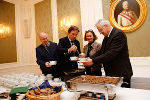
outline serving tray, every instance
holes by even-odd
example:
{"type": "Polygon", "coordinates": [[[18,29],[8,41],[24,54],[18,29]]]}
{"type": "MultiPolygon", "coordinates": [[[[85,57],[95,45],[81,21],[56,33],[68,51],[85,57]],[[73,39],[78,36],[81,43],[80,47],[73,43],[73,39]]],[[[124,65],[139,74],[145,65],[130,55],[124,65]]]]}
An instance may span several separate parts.
{"type": "Polygon", "coordinates": [[[86,75],[83,75],[76,77],[67,81],[66,83],[68,90],[75,91],[89,91],[93,92],[104,93],[110,96],[115,94],[116,93],[116,89],[121,86],[122,82],[123,82],[123,78],[121,77],[114,77],[98,76],[92,76],[86,75]],[[109,80],[118,80],[114,83],[108,82],[106,81],[111,81],[109,80]],[[101,79],[104,79],[104,81],[100,82],[102,81],[96,81],[101,79]],[[84,78],[88,80],[88,81],[87,83],[85,79],[84,81],[84,78]],[[95,82],[91,82],[91,80],[93,81],[95,82]],[[105,83],[102,83],[103,82],[105,83]]]}

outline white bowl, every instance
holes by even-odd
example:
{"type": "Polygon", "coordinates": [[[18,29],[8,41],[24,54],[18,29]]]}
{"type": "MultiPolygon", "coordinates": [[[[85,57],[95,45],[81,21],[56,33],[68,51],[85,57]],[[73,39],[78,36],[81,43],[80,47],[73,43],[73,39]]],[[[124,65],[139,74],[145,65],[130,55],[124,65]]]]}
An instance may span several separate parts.
{"type": "Polygon", "coordinates": [[[79,61],[82,62],[86,62],[86,58],[79,58],[79,61]]]}
{"type": "Polygon", "coordinates": [[[56,65],[57,63],[57,61],[50,61],[50,65],[56,65]]]}
{"type": "Polygon", "coordinates": [[[78,57],[74,56],[69,58],[71,59],[69,60],[73,61],[77,61],[78,59],[78,57]]]}
{"type": "Polygon", "coordinates": [[[65,91],[61,93],[60,98],[62,100],[78,100],[78,96],[73,92],[65,91]]]}

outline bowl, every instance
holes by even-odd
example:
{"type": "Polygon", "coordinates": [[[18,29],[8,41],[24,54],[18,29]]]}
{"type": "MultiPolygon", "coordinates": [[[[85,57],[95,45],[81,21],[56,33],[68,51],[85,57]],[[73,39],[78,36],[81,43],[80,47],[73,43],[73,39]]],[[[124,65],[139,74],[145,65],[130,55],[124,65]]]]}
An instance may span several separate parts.
{"type": "Polygon", "coordinates": [[[79,62],[86,62],[86,58],[79,58],[79,62]]]}
{"type": "Polygon", "coordinates": [[[50,65],[56,65],[57,63],[57,61],[50,61],[50,65]]]}
{"type": "Polygon", "coordinates": [[[78,59],[78,57],[74,56],[69,58],[71,59],[69,60],[73,61],[77,61],[78,59]]]}
{"type": "Polygon", "coordinates": [[[76,94],[74,93],[76,92],[65,91],[60,95],[60,99],[63,100],[78,100],[78,98],[76,94]]]}

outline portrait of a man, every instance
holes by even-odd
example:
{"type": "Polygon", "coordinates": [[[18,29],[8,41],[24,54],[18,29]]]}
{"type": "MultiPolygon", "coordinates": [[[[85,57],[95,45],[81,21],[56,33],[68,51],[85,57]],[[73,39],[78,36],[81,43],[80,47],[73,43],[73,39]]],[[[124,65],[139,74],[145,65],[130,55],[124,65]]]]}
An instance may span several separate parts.
{"type": "Polygon", "coordinates": [[[121,0],[118,4],[115,9],[115,13],[114,11],[115,15],[114,14],[116,21],[119,25],[124,27],[133,25],[138,19],[140,13],[140,9],[139,4],[135,1],[137,0],[121,0]]]}

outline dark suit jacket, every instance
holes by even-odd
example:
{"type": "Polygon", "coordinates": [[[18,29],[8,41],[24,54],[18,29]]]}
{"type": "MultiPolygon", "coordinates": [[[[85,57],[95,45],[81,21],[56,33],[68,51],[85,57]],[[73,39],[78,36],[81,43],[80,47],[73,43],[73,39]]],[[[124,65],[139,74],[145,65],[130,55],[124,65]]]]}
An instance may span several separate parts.
{"type": "MultiPolygon", "coordinates": [[[[77,62],[70,61],[70,57],[73,56],[72,53],[68,53],[68,50],[71,46],[70,42],[68,38],[68,36],[67,36],[63,38],[62,37],[59,41],[58,48],[57,50],[60,58],[61,66],[63,71],[70,71],[74,69],[77,69],[78,65],[77,67],[77,62]]],[[[80,48],[80,44],[78,40],[74,40],[74,44],[77,46],[78,52],[75,52],[75,56],[79,56],[79,53],[81,53],[80,48]]]]}
{"type": "Polygon", "coordinates": [[[94,63],[94,64],[98,64],[103,63],[104,68],[105,72],[106,75],[109,76],[124,77],[126,79],[130,79],[133,74],[131,64],[129,58],[128,48],[127,43],[127,38],[124,32],[122,32],[122,31],[115,28],[113,28],[107,41],[106,46],[104,42],[105,41],[103,41],[101,50],[96,53],[92,58],[92,59],[94,63]]]}
{"type": "Polygon", "coordinates": [[[58,64],[58,57],[56,53],[57,44],[53,42],[50,42],[50,46],[48,46],[48,52],[46,49],[44,45],[42,44],[36,48],[36,55],[37,61],[36,61],[39,66],[40,64],[40,67],[42,71],[42,73],[46,75],[47,74],[53,74],[51,75],[56,76],[57,72],[56,74],[57,67],[56,64],[54,67],[54,65],[51,67],[47,67],[45,66],[45,62],[53,61],[57,61],[58,64]]]}

